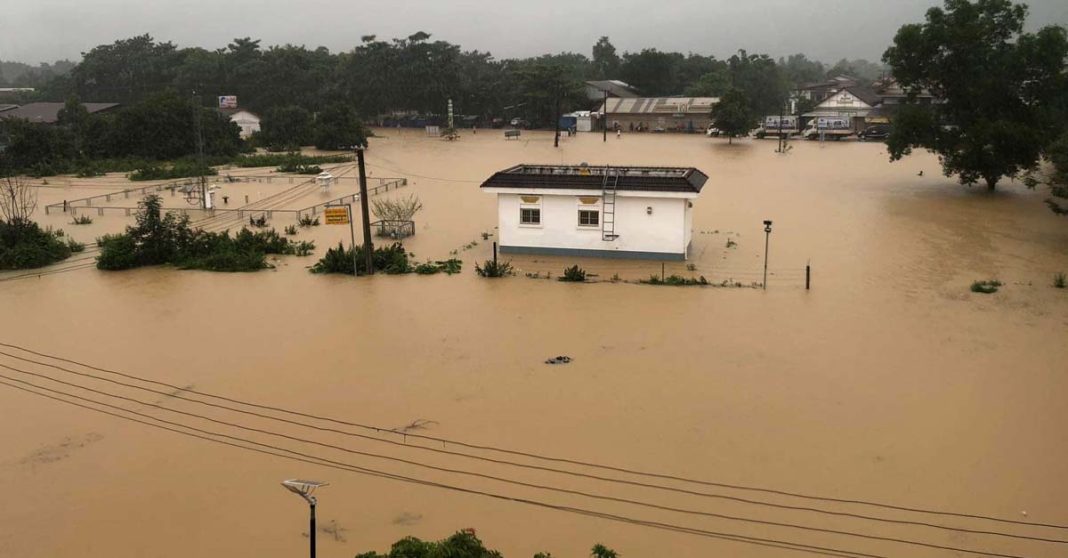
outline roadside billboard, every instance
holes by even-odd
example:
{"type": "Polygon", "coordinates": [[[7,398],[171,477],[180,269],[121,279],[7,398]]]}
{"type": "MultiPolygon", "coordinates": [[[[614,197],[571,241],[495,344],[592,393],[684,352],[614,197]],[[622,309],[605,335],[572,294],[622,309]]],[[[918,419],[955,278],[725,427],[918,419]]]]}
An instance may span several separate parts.
{"type": "Polygon", "coordinates": [[[223,109],[234,109],[238,108],[237,96],[218,96],[218,108],[223,109]]]}

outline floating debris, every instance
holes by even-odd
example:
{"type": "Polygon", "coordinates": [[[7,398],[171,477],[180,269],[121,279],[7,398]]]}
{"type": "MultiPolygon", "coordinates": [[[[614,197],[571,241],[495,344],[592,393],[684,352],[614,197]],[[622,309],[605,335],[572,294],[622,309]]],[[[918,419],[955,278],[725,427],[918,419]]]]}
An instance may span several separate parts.
{"type": "Polygon", "coordinates": [[[545,361],[546,364],[554,365],[557,364],[566,364],[571,362],[573,360],[568,356],[556,356],[545,361]]]}

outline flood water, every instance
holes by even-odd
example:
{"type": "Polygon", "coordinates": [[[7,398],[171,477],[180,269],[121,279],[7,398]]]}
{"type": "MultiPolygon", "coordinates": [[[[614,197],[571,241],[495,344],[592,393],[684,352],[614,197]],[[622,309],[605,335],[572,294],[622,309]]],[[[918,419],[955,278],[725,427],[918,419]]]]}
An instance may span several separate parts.
{"type": "MultiPolygon", "coordinates": [[[[425,207],[406,246],[420,259],[446,259],[454,249],[465,265],[461,275],[352,278],[312,275],[305,270],[329,245],[349,239],[348,227],[322,226],[300,232],[319,246],[313,258],[282,257],[274,270],[235,275],[156,268],[106,274],[90,268],[0,282],[0,341],[185,388],[385,428],[422,424],[419,434],[700,480],[1068,526],[1068,455],[1063,426],[1068,420],[1068,292],[1051,287],[1054,272],[1068,272],[1068,223],[1042,205],[1043,194],[1006,181],[994,195],[942,177],[935,157],[921,153],[891,165],[880,144],[796,142],[788,155],[775,154],[775,141],[725,141],[698,136],[624,135],[622,139],[583,133],[553,149],[551,134],[526,131],[519,142],[487,130],[451,142],[385,129],[366,154],[371,177],[408,177],[410,185],[389,195],[419,195],[425,207]],[[606,281],[580,285],[526,278],[578,263],[603,280],[615,274],[632,281],[661,271],[659,262],[516,257],[517,277],[490,281],[474,276],[474,263],[490,258],[496,200],[477,189],[482,179],[515,163],[565,163],[697,166],[711,177],[694,207],[693,270],[670,262],[665,272],[750,283],[761,279],[764,219],[772,219],[768,288],[675,288],[606,281]],[[971,281],[997,278],[1005,285],[993,296],[969,293],[971,281]],[[805,263],[812,264],[812,290],[803,288],[805,263]],[[566,366],[543,363],[556,354],[573,358],[566,366]]],[[[797,552],[668,531],[291,461],[174,434],[0,386],[0,556],[92,558],[222,556],[289,557],[306,553],[307,507],[277,483],[295,477],[329,481],[319,494],[319,556],[340,558],[387,546],[407,534],[436,540],[468,526],[510,558],[546,551],[558,557],[584,557],[599,542],[627,557],[788,556],[797,552]]],[[[663,506],[1033,557],[1064,556],[1065,545],[763,507],[472,460],[284,424],[69,374],[18,357],[99,373],[0,346],[0,364],[171,408],[363,452],[663,506]]],[[[683,527],[889,556],[954,556],[946,550],[669,511],[466,476],[251,432],[81,391],[139,412],[375,470],[471,489],[683,527]]],[[[764,501],[1068,540],[1063,530],[916,514],[601,472],[597,474],[764,501]]],[[[40,193],[42,204],[129,187],[113,178],[51,182],[40,193]]],[[[130,223],[129,217],[108,213],[85,227],[39,211],[39,219],[85,242],[130,223]]],[[[388,434],[374,437],[528,463],[532,460],[388,434]]],[[[280,193],[294,184],[279,181],[231,186],[235,195],[280,193]]],[[[1,367],[0,375],[74,392],[70,387],[1,367]]],[[[597,472],[550,462],[548,467],[597,472]]],[[[332,195],[312,190],[308,201],[332,195]]]]}

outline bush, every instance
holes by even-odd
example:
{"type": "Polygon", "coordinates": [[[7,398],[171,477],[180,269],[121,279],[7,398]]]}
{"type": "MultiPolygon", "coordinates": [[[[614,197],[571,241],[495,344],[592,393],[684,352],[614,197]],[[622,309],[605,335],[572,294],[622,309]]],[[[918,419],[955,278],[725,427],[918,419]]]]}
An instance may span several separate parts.
{"type": "MultiPolygon", "coordinates": [[[[355,271],[356,275],[361,276],[367,273],[364,254],[362,246],[355,248],[355,256],[352,248],[347,249],[339,242],[338,247],[328,249],[324,256],[309,269],[313,273],[339,273],[352,275],[354,271],[354,260],[356,266],[355,271]]],[[[386,247],[374,248],[372,259],[375,271],[387,274],[402,274],[411,273],[413,269],[409,262],[409,255],[401,244],[396,243],[386,247]]]]}
{"type": "Polygon", "coordinates": [[[298,166],[303,165],[331,164],[351,162],[353,156],[349,155],[315,156],[308,156],[293,152],[288,153],[247,155],[239,157],[231,163],[235,166],[241,168],[264,167],[298,166]]]}
{"type": "Polygon", "coordinates": [[[1065,273],[1061,272],[1054,275],[1053,287],[1060,289],[1064,289],[1068,284],[1065,273]]]}
{"type": "Polygon", "coordinates": [[[107,235],[98,240],[102,252],[97,260],[97,268],[104,270],[118,270],[151,265],[173,264],[182,269],[199,269],[213,271],[253,271],[270,267],[266,260],[266,254],[308,254],[315,247],[312,242],[292,243],[272,229],[254,232],[244,228],[231,238],[228,231],[219,233],[190,229],[187,217],[176,218],[173,214],[161,215],[160,196],[149,196],[142,203],[138,213],[136,226],[127,227],[125,234],[107,235]]]}
{"type": "Polygon", "coordinates": [[[514,275],[514,271],[510,262],[496,262],[492,260],[487,260],[481,267],[476,264],[475,269],[477,274],[482,277],[491,278],[499,278],[514,275]]]}
{"type": "Polygon", "coordinates": [[[71,251],[70,246],[62,240],[62,232],[49,229],[41,229],[37,223],[30,221],[22,221],[15,223],[0,221],[0,269],[7,270],[40,268],[70,257],[71,251]]]}
{"type": "Polygon", "coordinates": [[[322,168],[316,165],[310,165],[299,163],[286,163],[277,167],[276,170],[283,173],[293,173],[300,174],[317,175],[323,172],[322,168]]]}
{"type": "Polygon", "coordinates": [[[287,236],[288,235],[292,236],[298,234],[297,227],[294,225],[289,225],[284,228],[284,231],[287,236]]]}
{"type": "Polygon", "coordinates": [[[67,238],[67,245],[69,249],[72,253],[79,253],[84,251],[86,247],[84,243],[80,243],[76,241],[72,238],[67,238]]]}
{"type": "Polygon", "coordinates": [[[976,281],[972,283],[970,288],[971,292],[986,294],[991,294],[997,292],[1002,283],[997,280],[987,280],[983,281],[976,281]]]}
{"type": "Polygon", "coordinates": [[[166,180],[202,176],[213,176],[218,174],[217,170],[209,166],[203,166],[194,161],[180,160],[169,165],[154,164],[139,168],[129,175],[129,179],[133,181],[160,180],[166,180]]]}
{"type": "Polygon", "coordinates": [[[643,283],[654,285],[679,286],[705,286],[710,284],[704,276],[697,278],[687,278],[677,275],[671,275],[664,278],[654,274],[647,280],[640,281],[643,283]]]}
{"type": "Polygon", "coordinates": [[[301,216],[298,222],[298,226],[304,227],[319,226],[320,222],[318,217],[313,218],[308,215],[304,215],[306,216],[301,216]]]}
{"type": "Polygon", "coordinates": [[[462,261],[458,259],[453,258],[445,261],[426,262],[416,266],[412,269],[416,274],[427,275],[435,274],[443,272],[449,275],[455,274],[460,272],[462,268],[462,261]]]}
{"type": "Polygon", "coordinates": [[[574,266],[564,269],[563,274],[558,280],[564,282],[585,282],[586,278],[586,272],[576,264],[574,266]]]}
{"type": "Polygon", "coordinates": [[[94,223],[91,217],[84,215],[80,216],[75,216],[71,224],[76,225],[85,225],[94,223]]]}

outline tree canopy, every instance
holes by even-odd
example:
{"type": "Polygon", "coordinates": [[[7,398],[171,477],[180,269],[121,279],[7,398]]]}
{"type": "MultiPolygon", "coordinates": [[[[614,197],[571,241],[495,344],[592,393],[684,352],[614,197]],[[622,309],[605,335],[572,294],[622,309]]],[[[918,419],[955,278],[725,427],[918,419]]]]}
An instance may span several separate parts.
{"type": "Polygon", "coordinates": [[[1022,32],[1028,8],[1005,0],[945,0],[945,8],[931,8],[926,15],[926,23],[903,25],[882,59],[892,68],[894,78],[913,97],[926,90],[943,102],[929,105],[906,105],[899,111],[888,145],[892,161],[909,154],[914,147],[938,153],[946,176],[956,175],[964,185],[983,180],[991,191],[1003,177],[1013,177],[1035,166],[1044,150],[1065,126],[1064,99],[1068,86],[1065,61],[1068,56],[1068,40],[1064,27],[1045,27],[1032,34],[1022,32]]]}
{"type": "Polygon", "coordinates": [[[729,138],[728,143],[732,143],[733,137],[745,134],[750,130],[756,118],[751,108],[751,102],[743,91],[735,87],[726,92],[712,109],[712,119],[716,127],[729,138]]]}

